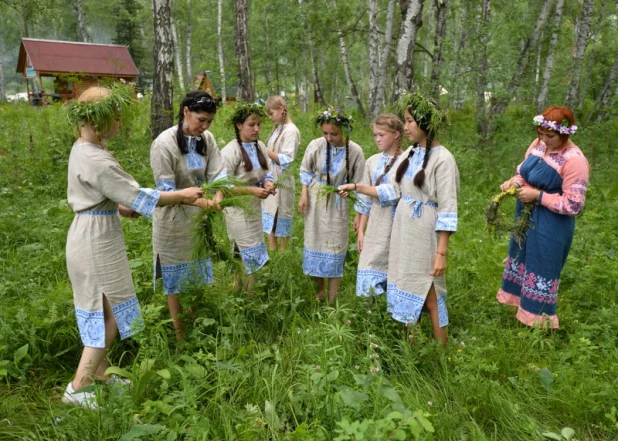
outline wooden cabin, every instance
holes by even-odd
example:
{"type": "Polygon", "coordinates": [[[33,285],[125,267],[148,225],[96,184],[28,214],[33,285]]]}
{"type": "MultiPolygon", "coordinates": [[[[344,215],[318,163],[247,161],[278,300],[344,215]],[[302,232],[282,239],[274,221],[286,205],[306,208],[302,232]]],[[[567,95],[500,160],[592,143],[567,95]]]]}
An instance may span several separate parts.
{"type": "MultiPolygon", "coordinates": [[[[214,85],[209,76],[210,71],[204,71],[203,75],[197,75],[194,84],[194,89],[197,90],[208,91],[212,97],[218,100],[221,98],[218,96],[214,85]]],[[[232,85],[227,87],[226,94],[226,104],[232,104],[236,102],[237,85],[232,85]]],[[[220,85],[218,85],[217,89],[220,89],[220,85]]]]}
{"type": "Polygon", "coordinates": [[[34,93],[29,84],[29,80],[38,81],[41,90],[43,90],[42,77],[54,77],[54,91],[46,91],[44,99],[50,96],[64,100],[77,98],[85,90],[90,87],[99,85],[102,78],[122,79],[128,82],[134,82],[139,73],[127,48],[121,45],[102,44],[22,38],[16,71],[25,77],[29,100],[35,98],[34,93]]]}

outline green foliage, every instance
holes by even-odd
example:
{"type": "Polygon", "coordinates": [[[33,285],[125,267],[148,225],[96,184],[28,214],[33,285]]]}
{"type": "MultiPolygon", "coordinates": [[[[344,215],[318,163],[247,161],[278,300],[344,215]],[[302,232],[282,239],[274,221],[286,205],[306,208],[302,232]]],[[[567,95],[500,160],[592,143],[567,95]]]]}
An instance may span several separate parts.
{"type": "Polygon", "coordinates": [[[233,111],[229,118],[229,122],[232,127],[236,127],[236,124],[241,124],[245,122],[249,116],[253,115],[261,118],[265,120],[268,116],[265,109],[263,105],[254,103],[239,103],[234,106],[233,111]]]}

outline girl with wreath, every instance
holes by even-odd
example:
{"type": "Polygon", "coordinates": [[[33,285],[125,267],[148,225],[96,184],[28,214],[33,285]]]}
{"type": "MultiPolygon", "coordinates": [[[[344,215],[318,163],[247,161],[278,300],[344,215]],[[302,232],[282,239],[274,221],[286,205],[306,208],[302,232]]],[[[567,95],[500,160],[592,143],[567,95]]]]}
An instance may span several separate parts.
{"type": "Polygon", "coordinates": [[[446,303],[446,286],[445,273],[450,235],[457,230],[457,199],[459,191],[459,173],[454,157],[435,137],[446,118],[436,104],[416,92],[402,96],[397,106],[404,116],[406,133],[413,146],[398,166],[392,184],[382,184],[376,188],[381,203],[398,202],[392,228],[388,266],[387,305],[393,319],[408,325],[417,323],[423,310],[427,311],[431,319],[434,337],[445,347],[447,342],[448,313],[446,303]]]}
{"type": "Polygon", "coordinates": [[[529,228],[521,246],[511,237],[501,286],[496,299],[501,303],[519,307],[516,316],[519,321],[529,326],[547,323],[550,328],[559,328],[559,323],[556,312],[558,289],[561,271],[566,261],[573,239],[576,215],[580,214],[584,206],[589,178],[589,164],[583,153],[569,138],[577,129],[572,111],[565,107],[551,106],[532,120],[537,127],[537,137],[526,152],[524,161],[518,166],[516,175],[502,184],[500,188],[505,191],[513,186],[519,187],[517,195],[516,219],[522,214],[524,203],[533,205],[529,221],[533,228],[529,228]]]}
{"type": "MultiPolygon", "coordinates": [[[[178,116],[178,124],[162,132],[151,145],[150,159],[157,190],[170,191],[191,187],[199,187],[204,183],[226,178],[226,173],[221,153],[218,148],[214,137],[208,130],[215,116],[217,103],[206,91],[191,91],[181,101],[178,116]]],[[[191,259],[192,243],[192,227],[194,218],[200,208],[196,206],[167,206],[155,209],[153,221],[153,247],[155,283],[157,278],[162,278],[164,293],[166,297],[178,340],[183,340],[184,330],[183,322],[181,318],[182,310],[178,295],[186,283],[193,282],[213,284],[212,263],[210,259],[195,261],[191,259]]],[[[221,197],[220,193],[213,200],[199,199],[197,203],[204,208],[216,205],[221,197]]]]}
{"type": "Polygon", "coordinates": [[[96,379],[106,379],[104,373],[108,364],[105,360],[107,353],[118,333],[123,340],[137,332],[142,321],[127,256],[120,217],[151,216],[157,205],[193,204],[203,193],[200,188],[191,187],[176,191],[160,191],[141,187],[122,168],[111,152],[107,150],[106,143],[119,132],[120,117],[125,114],[134,99],[134,92],[130,86],[118,84],[110,88],[92,87],[83,92],[78,100],[68,106],[69,120],[75,125],[80,136],[71,149],[68,166],[68,203],[76,214],[68,233],[66,248],[67,268],[73,291],[78,328],[84,347],[74,380],[68,384],[62,399],[64,403],[91,408],[97,408],[95,392],[82,390],[96,379]]]}
{"type": "MultiPolygon", "coordinates": [[[[261,201],[272,195],[276,194],[272,170],[267,159],[268,155],[266,147],[259,139],[261,120],[267,116],[262,106],[258,104],[237,104],[230,118],[230,122],[234,127],[236,138],[225,146],[222,150],[227,175],[245,183],[247,185],[235,187],[235,193],[255,196],[250,199],[248,207],[226,207],[224,212],[228,235],[239,253],[249,278],[245,285],[246,289],[250,291],[254,284],[254,274],[268,262],[269,258],[264,239],[261,212],[261,201]]],[[[235,280],[237,285],[241,281],[235,280]]]]}
{"type": "Polygon", "coordinates": [[[299,213],[305,217],[304,238],[303,269],[304,273],[311,276],[316,286],[318,299],[325,299],[325,279],[328,280],[329,304],[334,304],[341,281],[348,244],[348,233],[349,219],[347,199],[336,195],[320,196],[319,189],[323,186],[337,186],[348,183],[361,181],[365,167],[365,160],[361,147],[348,139],[352,128],[351,118],[342,111],[329,108],[315,117],[316,124],[321,128],[323,136],[310,142],[306,150],[301,164],[300,175],[302,187],[298,208],[299,213]]]}
{"type": "Polygon", "coordinates": [[[379,186],[391,183],[398,163],[402,158],[401,146],[404,134],[404,127],[402,121],[395,114],[382,114],[377,117],[373,124],[373,134],[377,147],[380,152],[370,157],[366,162],[364,175],[361,183],[355,184],[346,184],[339,186],[340,194],[345,197],[349,191],[355,191],[361,195],[359,203],[355,204],[356,211],[361,214],[359,226],[357,233],[357,248],[360,254],[357,272],[356,295],[366,297],[386,293],[389,252],[392,223],[395,212],[396,201],[390,200],[383,203],[377,190],[384,188],[379,186]]]}
{"type": "Polygon", "coordinates": [[[293,176],[288,170],[295,158],[300,144],[300,133],[298,129],[293,123],[288,113],[286,101],[280,96],[270,96],[265,105],[268,116],[276,124],[268,138],[267,144],[268,148],[267,152],[270,159],[274,177],[277,182],[282,184],[275,195],[270,196],[262,201],[262,214],[264,233],[268,234],[269,249],[274,250],[287,248],[291,232],[294,209],[294,198],[295,180],[293,176]]]}

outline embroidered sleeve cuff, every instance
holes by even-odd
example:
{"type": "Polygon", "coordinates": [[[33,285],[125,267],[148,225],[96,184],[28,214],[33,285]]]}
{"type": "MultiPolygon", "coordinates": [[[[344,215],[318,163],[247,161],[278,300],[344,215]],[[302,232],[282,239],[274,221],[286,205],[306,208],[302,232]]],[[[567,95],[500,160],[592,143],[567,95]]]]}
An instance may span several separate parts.
{"type": "Polygon", "coordinates": [[[315,177],[315,175],[301,170],[300,175],[301,184],[310,186],[312,181],[315,177]]]}
{"type": "Polygon", "coordinates": [[[435,231],[445,231],[456,232],[457,230],[458,217],[456,212],[439,212],[437,218],[435,229],[435,231]]]}
{"type": "Polygon", "coordinates": [[[354,206],[355,211],[362,215],[364,215],[369,216],[370,210],[373,202],[360,198],[357,201],[354,206]]]}
{"type": "Polygon", "coordinates": [[[175,191],[176,189],[175,180],[170,180],[165,179],[157,181],[156,186],[156,190],[161,191],[175,191]]]}
{"type": "Polygon", "coordinates": [[[266,174],[266,175],[262,180],[262,182],[269,181],[274,182],[275,179],[274,178],[273,174],[270,172],[266,174]]]}
{"type": "Polygon", "coordinates": [[[228,177],[227,172],[226,170],[223,170],[213,179],[209,182],[215,182],[220,180],[225,179],[228,177]]]}
{"type": "Polygon", "coordinates": [[[377,192],[379,201],[380,201],[380,205],[385,206],[389,206],[398,204],[399,197],[397,197],[395,193],[394,188],[391,184],[381,184],[376,187],[377,192]]]}
{"type": "Polygon", "coordinates": [[[146,188],[141,188],[139,193],[136,199],[131,208],[134,211],[139,213],[144,216],[149,217],[152,215],[160,197],[160,191],[146,188]]]}
{"type": "Polygon", "coordinates": [[[282,171],[284,171],[289,167],[292,162],[292,160],[289,156],[282,154],[278,154],[279,162],[280,168],[281,166],[282,171]]]}

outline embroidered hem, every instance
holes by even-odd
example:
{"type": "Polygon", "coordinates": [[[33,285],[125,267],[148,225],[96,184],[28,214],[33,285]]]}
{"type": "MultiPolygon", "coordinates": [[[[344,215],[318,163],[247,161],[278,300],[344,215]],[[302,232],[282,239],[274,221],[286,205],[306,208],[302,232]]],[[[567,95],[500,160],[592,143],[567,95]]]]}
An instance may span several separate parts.
{"type": "Polygon", "coordinates": [[[387,291],[387,273],[368,269],[359,269],[357,272],[356,295],[362,297],[369,297],[373,295],[380,295],[387,291]]]}
{"type": "Polygon", "coordinates": [[[520,297],[517,296],[509,293],[503,290],[504,289],[499,289],[496,297],[498,302],[504,304],[512,306],[519,306],[520,302],[520,297]]]}
{"type": "Polygon", "coordinates": [[[533,327],[539,325],[543,325],[547,322],[549,322],[549,327],[553,329],[559,329],[559,321],[557,316],[555,315],[550,316],[546,315],[539,315],[528,312],[519,307],[516,317],[520,322],[530,327],[533,327]]]}
{"type": "MultiPolygon", "coordinates": [[[[409,323],[416,325],[422,311],[426,298],[418,295],[403,291],[397,288],[397,284],[388,284],[387,295],[387,311],[391,313],[393,319],[402,323],[409,323]]],[[[439,296],[438,303],[439,326],[444,327],[449,324],[448,313],[446,302],[446,296],[439,296]]]]}
{"type": "Polygon", "coordinates": [[[255,272],[264,266],[268,262],[269,258],[265,243],[263,242],[256,246],[240,250],[241,257],[248,275],[255,272]]]}
{"type": "MultiPolygon", "coordinates": [[[[105,332],[104,311],[87,311],[79,308],[75,308],[77,324],[82,342],[86,347],[101,348],[105,348],[105,332]]],[[[138,301],[136,296],[111,308],[117,324],[121,339],[124,339],[138,332],[143,322],[138,301]]]]}
{"type": "Polygon", "coordinates": [[[304,274],[316,277],[329,278],[342,278],[343,274],[345,258],[346,254],[339,254],[319,252],[310,250],[305,247],[303,254],[303,270],[304,274]]]}
{"type": "Polygon", "coordinates": [[[275,230],[275,237],[291,237],[292,222],[293,218],[285,218],[279,217],[277,220],[277,224],[275,230]]]}
{"type": "MultiPolygon", "coordinates": [[[[181,293],[183,287],[194,282],[206,284],[213,284],[214,279],[212,264],[211,258],[197,262],[193,261],[175,265],[161,265],[161,276],[163,284],[164,294],[169,295],[181,293]]],[[[156,261],[155,263],[155,275],[156,273],[156,261]]]]}

